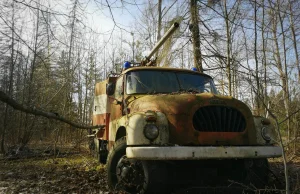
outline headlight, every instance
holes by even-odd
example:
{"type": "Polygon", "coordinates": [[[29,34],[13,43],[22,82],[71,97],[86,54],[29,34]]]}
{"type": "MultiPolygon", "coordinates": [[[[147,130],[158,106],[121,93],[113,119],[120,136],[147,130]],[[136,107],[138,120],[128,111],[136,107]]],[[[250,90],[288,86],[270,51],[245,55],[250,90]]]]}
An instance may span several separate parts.
{"type": "Polygon", "coordinates": [[[144,133],[145,137],[150,140],[153,140],[158,137],[159,133],[159,130],[155,124],[147,124],[146,126],[145,124],[144,133]]]}
{"type": "Polygon", "coordinates": [[[268,143],[271,139],[270,129],[267,127],[262,127],[261,132],[261,134],[264,140],[266,140],[268,143]]]}

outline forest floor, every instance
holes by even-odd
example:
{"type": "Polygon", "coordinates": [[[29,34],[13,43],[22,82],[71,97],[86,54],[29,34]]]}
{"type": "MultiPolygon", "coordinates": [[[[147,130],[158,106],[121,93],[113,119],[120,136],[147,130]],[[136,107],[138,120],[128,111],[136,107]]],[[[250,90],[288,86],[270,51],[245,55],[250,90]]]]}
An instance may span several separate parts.
{"type": "Polygon", "coordinates": [[[71,153],[62,155],[56,158],[45,156],[17,159],[2,159],[0,162],[0,193],[74,193],[103,193],[108,192],[108,188],[106,180],[106,175],[104,165],[101,165],[87,153],[71,153]]]}
{"type": "MultiPolygon", "coordinates": [[[[80,193],[95,193],[99,194],[104,193],[110,193],[107,185],[106,176],[105,165],[99,164],[87,151],[66,152],[55,158],[51,154],[47,154],[29,157],[23,157],[19,158],[11,157],[4,157],[0,158],[0,193],[80,193]]],[[[300,193],[300,157],[293,157],[289,163],[291,187],[293,191],[292,193],[300,193]]],[[[280,182],[284,182],[283,164],[280,160],[270,160],[270,165],[271,169],[278,178],[280,182]]],[[[195,192],[189,192],[185,191],[181,193],[193,193],[195,192]]],[[[177,194],[182,192],[173,192],[177,194]]],[[[270,193],[268,192],[259,192],[262,193],[270,193]]],[[[196,191],[195,194],[200,192],[196,191]]]]}

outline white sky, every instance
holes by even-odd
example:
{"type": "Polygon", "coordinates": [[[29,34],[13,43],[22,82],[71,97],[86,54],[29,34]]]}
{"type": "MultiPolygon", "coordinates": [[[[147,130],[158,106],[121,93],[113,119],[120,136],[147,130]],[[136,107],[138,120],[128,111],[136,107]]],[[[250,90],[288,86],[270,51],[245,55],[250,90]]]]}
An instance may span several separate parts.
{"type": "Polygon", "coordinates": [[[89,13],[87,22],[89,23],[86,25],[92,28],[101,33],[110,33],[114,28],[114,31],[120,31],[120,28],[124,29],[123,31],[126,35],[126,30],[128,34],[132,31],[133,24],[136,19],[139,18],[142,13],[143,7],[147,2],[143,0],[137,0],[136,2],[131,0],[126,1],[131,3],[125,3],[125,1],[116,0],[108,0],[111,9],[109,9],[105,0],[90,0],[85,10],[89,13]],[[123,6],[121,2],[124,2],[123,6]]]}

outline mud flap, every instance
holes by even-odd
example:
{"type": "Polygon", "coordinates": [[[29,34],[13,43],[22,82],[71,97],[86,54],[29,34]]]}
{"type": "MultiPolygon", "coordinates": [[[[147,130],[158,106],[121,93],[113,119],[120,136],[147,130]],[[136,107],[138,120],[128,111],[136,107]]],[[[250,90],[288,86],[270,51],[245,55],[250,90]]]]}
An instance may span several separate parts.
{"type": "Polygon", "coordinates": [[[98,159],[101,164],[106,164],[108,154],[107,145],[108,144],[107,140],[99,140],[99,152],[98,159]]]}

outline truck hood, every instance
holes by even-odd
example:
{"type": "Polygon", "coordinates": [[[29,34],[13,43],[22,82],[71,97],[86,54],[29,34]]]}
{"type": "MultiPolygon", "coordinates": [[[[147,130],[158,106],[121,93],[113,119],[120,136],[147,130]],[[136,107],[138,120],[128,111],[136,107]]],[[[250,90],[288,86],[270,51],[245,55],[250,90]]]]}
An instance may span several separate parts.
{"type": "Polygon", "coordinates": [[[215,105],[235,107],[241,111],[246,112],[251,114],[250,110],[245,104],[238,100],[230,96],[225,96],[217,95],[210,93],[202,93],[200,94],[170,94],[150,95],[139,97],[133,97],[132,100],[129,100],[129,107],[132,112],[137,112],[150,110],[154,111],[158,111],[162,112],[167,115],[170,114],[174,115],[175,114],[189,114],[187,115],[193,114],[192,110],[196,108],[196,109],[203,106],[215,105]]]}
{"type": "MultiPolygon", "coordinates": [[[[217,95],[211,93],[189,94],[183,93],[185,94],[164,94],[140,96],[131,96],[128,100],[128,105],[131,113],[138,112],[146,112],[147,110],[163,112],[167,116],[169,123],[170,138],[169,142],[174,144],[183,145],[200,145],[198,144],[207,145],[246,145],[251,144],[252,141],[255,141],[254,124],[252,113],[246,105],[240,101],[232,97],[217,95]],[[237,110],[243,115],[246,124],[244,131],[236,132],[232,131],[228,132],[221,131],[205,131],[196,129],[193,123],[194,115],[201,107],[219,107],[226,110],[227,108],[237,110]]],[[[218,118],[214,118],[213,122],[217,122],[218,118]]],[[[227,117],[226,120],[232,120],[227,117]]],[[[221,126],[222,122],[217,125],[221,126]]],[[[205,120],[210,120],[209,117],[205,120]]]]}

